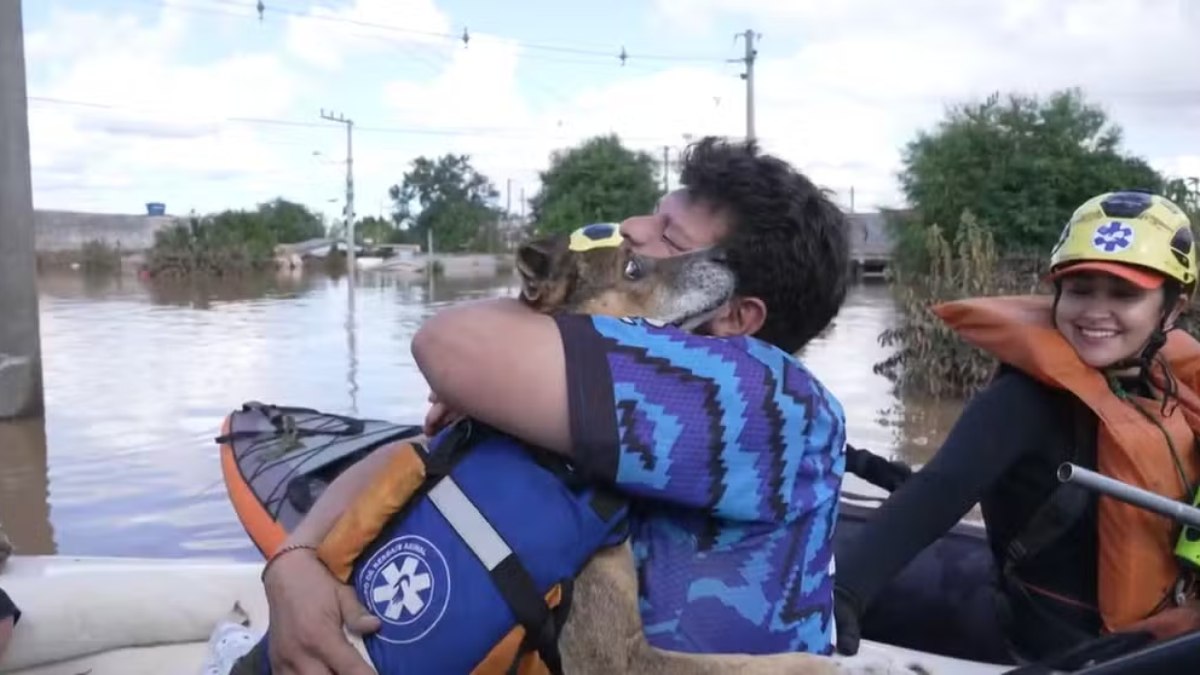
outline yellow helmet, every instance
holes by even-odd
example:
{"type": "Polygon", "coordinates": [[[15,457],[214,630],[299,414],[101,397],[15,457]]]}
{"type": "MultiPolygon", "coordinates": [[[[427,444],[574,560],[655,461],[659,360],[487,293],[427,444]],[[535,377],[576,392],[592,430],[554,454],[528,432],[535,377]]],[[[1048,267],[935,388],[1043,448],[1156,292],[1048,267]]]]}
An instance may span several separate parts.
{"type": "Polygon", "coordinates": [[[1051,254],[1049,280],[1072,272],[1090,270],[1109,272],[1144,288],[1158,288],[1165,277],[1179,282],[1189,296],[1197,281],[1196,249],[1189,219],[1181,208],[1166,198],[1145,192],[1131,190],[1107,193],[1091,198],[1076,210],[1064,228],[1051,254]]]}

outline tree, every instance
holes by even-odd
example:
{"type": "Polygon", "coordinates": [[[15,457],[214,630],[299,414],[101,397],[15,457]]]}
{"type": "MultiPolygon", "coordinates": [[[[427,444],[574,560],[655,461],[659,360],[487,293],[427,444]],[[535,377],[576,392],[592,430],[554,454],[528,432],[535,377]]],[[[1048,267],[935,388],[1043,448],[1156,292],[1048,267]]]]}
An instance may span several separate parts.
{"type": "Polygon", "coordinates": [[[532,214],[536,229],[540,233],[568,232],[588,223],[616,221],[652,210],[662,191],[656,178],[658,166],[649,153],[632,151],[623,147],[616,134],[589,139],[580,145],[565,151],[557,151],[552,154],[550,168],[540,174],[542,188],[531,202],[532,214]]]}
{"type": "Polygon", "coordinates": [[[443,251],[477,250],[484,245],[491,227],[499,216],[499,211],[489,203],[500,195],[488,178],[471,167],[469,156],[448,154],[436,159],[419,157],[412,162],[412,168],[405,174],[401,184],[392,186],[388,191],[394,206],[394,219],[406,229],[412,240],[424,243],[428,232],[432,228],[436,249],[443,251]]]}
{"type": "Polygon", "coordinates": [[[964,211],[971,211],[993,235],[1002,253],[1027,252],[1046,255],[1075,208],[1086,199],[1109,190],[1138,187],[1160,191],[1165,180],[1142,159],[1121,153],[1121,128],[1110,123],[1101,109],[1086,102],[1077,89],[1054,93],[1047,100],[1012,94],[1002,101],[998,93],[981,102],[954,107],[933,133],[922,132],[906,146],[899,178],[904,193],[915,211],[898,229],[899,255],[908,258],[914,253],[912,244],[922,241],[924,229],[937,223],[952,241],[964,211]]]}
{"type": "Polygon", "coordinates": [[[364,242],[370,240],[375,244],[397,244],[420,243],[414,239],[411,232],[400,228],[392,221],[375,216],[368,216],[355,223],[356,238],[364,242]]]}
{"type": "Polygon", "coordinates": [[[1164,196],[1172,200],[1177,204],[1188,214],[1194,230],[1200,231],[1200,177],[1189,177],[1169,180],[1164,189],[1164,196]]]}
{"type": "Polygon", "coordinates": [[[255,214],[266,230],[272,234],[277,243],[293,243],[325,237],[326,227],[321,216],[304,205],[279,198],[259,204],[255,214]]]}

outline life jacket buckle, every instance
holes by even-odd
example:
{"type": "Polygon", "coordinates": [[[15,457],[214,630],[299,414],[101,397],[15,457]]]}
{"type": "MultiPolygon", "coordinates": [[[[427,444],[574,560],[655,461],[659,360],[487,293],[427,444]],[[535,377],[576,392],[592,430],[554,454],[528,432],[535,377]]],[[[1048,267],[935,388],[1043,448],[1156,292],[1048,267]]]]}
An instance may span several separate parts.
{"type": "Polygon", "coordinates": [[[1197,582],[1197,576],[1194,572],[1188,571],[1180,575],[1174,586],[1173,599],[1176,607],[1180,607],[1191,605],[1196,599],[1200,598],[1200,586],[1197,582]]]}

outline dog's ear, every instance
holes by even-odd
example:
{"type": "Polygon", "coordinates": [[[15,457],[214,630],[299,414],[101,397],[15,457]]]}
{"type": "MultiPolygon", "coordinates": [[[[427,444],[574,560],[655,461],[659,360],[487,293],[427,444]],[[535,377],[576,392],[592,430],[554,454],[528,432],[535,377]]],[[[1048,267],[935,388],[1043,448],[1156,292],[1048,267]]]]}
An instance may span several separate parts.
{"type": "Polygon", "coordinates": [[[561,256],[564,248],[565,240],[559,236],[549,236],[526,242],[519,247],[516,256],[516,267],[522,281],[521,298],[529,303],[534,304],[544,295],[547,283],[554,272],[556,259],[561,256]]]}

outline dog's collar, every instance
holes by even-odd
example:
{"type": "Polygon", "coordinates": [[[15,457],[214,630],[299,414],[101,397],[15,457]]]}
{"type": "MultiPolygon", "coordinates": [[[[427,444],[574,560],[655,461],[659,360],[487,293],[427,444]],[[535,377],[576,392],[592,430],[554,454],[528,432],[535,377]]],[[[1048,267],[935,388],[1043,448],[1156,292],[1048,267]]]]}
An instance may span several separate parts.
{"type": "Polygon", "coordinates": [[[569,250],[576,252],[582,252],[594,249],[620,246],[623,241],[618,225],[614,223],[595,223],[580,228],[571,233],[568,245],[569,250]]]}

